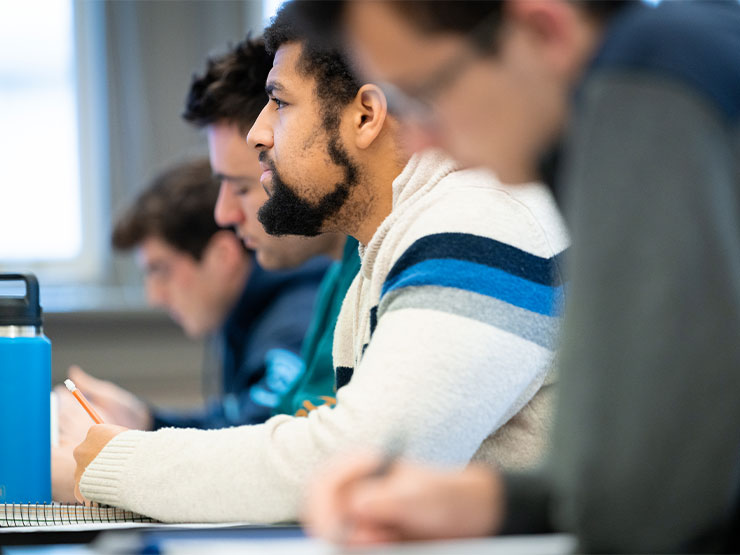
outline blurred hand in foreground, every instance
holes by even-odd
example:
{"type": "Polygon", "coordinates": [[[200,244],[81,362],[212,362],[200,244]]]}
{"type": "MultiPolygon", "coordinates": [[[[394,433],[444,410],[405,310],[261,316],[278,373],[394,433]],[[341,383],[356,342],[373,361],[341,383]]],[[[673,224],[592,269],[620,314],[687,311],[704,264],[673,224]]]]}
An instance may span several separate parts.
{"type": "Polygon", "coordinates": [[[416,464],[400,461],[393,463],[385,474],[377,477],[377,470],[382,466],[382,456],[369,454],[337,459],[317,476],[308,491],[303,520],[310,533],[336,543],[347,545],[357,545],[415,540],[481,536],[495,533],[500,527],[503,519],[503,485],[499,475],[490,469],[474,465],[457,472],[433,469],[416,464]]]}

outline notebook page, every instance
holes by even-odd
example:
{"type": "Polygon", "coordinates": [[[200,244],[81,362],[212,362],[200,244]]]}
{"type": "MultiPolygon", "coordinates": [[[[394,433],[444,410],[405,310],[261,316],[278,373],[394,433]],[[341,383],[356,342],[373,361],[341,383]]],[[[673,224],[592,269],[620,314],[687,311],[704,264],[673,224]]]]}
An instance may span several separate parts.
{"type": "Polygon", "coordinates": [[[0,504],[0,527],[29,527],[55,525],[72,525],[98,523],[152,523],[157,521],[145,516],[120,508],[94,505],[90,506],[79,504],[53,504],[0,504]]]}

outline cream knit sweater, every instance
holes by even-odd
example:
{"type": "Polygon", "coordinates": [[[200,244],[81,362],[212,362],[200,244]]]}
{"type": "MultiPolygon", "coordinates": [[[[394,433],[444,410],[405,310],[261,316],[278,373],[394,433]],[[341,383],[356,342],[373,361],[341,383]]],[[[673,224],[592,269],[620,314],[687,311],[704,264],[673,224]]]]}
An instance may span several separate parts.
{"type": "Polygon", "coordinates": [[[475,456],[512,468],[533,465],[543,450],[550,419],[548,396],[552,361],[561,283],[554,257],[566,247],[566,232],[548,191],[540,185],[505,187],[484,171],[457,171],[453,162],[433,151],[414,156],[393,184],[393,210],[362,252],[362,269],[346,297],[335,334],[335,365],[340,383],[336,408],[320,407],[305,417],[276,416],[263,424],[217,430],[165,429],[154,432],[127,431],[114,438],[88,467],[81,480],[81,492],[89,499],[125,508],[166,521],[236,521],[273,522],[297,519],[304,486],[313,472],[333,454],[359,445],[381,447],[391,438],[403,441],[407,456],[433,463],[463,465],[475,456]]]}

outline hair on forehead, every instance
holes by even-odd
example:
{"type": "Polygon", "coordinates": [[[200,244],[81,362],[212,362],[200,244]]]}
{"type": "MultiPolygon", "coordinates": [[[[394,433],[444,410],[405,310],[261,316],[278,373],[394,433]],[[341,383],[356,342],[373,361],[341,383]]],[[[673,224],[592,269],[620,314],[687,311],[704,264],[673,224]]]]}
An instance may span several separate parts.
{"type": "MultiPolygon", "coordinates": [[[[480,37],[471,36],[471,39],[483,46],[483,38],[487,30],[489,43],[494,42],[505,16],[504,12],[505,2],[501,0],[475,0],[471,1],[451,0],[418,0],[390,1],[386,0],[386,4],[391,7],[415,28],[425,33],[454,33],[471,35],[470,33],[480,31],[480,37]]],[[[600,21],[606,21],[624,9],[636,3],[635,0],[569,0],[572,4],[588,15],[600,21]]],[[[346,7],[347,1],[340,2],[341,8],[334,6],[333,11],[335,24],[340,20],[336,15],[340,9],[346,7]]],[[[314,14],[314,20],[320,14],[317,10],[314,14]]]]}
{"type": "MultiPolygon", "coordinates": [[[[383,4],[396,12],[408,25],[424,34],[434,34],[449,33],[465,35],[479,48],[483,50],[495,49],[500,29],[505,18],[504,8],[506,3],[502,0],[382,0],[383,4]]],[[[308,28],[313,36],[320,37],[327,41],[340,42],[341,28],[344,14],[351,0],[294,1],[294,9],[302,23],[308,28]]],[[[568,0],[575,6],[589,16],[600,22],[606,22],[623,10],[638,3],[638,0],[568,0]]],[[[360,1],[381,3],[381,0],[352,0],[360,1]]]]}
{"type": "Polygon", "coordinates": [[[274,55],[282,45],[294,43],[299,44],[301,48],[296,69],[301,75],[313,77],[316,84],[315,88],[316,94],[321,103],[322,118],[326,128],[331,129],[338,125],[340,110],[354,100],[360,86],[345,56],[336,42],[321,39],[307,28],[298,12],[300,3],[288,2],[282,6],[265,31],[264,38],[267,51],[274,55]]]}

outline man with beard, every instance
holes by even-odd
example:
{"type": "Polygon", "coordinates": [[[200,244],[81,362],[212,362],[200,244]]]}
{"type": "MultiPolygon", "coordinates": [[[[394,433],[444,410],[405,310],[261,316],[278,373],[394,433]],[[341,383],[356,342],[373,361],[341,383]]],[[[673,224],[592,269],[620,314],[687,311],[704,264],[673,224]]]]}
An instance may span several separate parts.
{"type": "Polygon", "coordinates": [[[335,331],[334,356],[338,390],[336,408],[320,407],[306,418],[276,417],[262,425],[215,431],[165,430],[147,433],[97,424],[75,452],[80,491],[84,498],[131,509],[167,521],[278,521],[295,519],[308,476],[332,454],[359,444],[379,446],[392,439],[409,457],[459,467],[474,457],[512,468],[528,468],[540,461],[548,428],[553,377],[551,366],[563,289],[558,257],[567,244],[562,222],[547,188],[537,183],[515,187],[503,185],[485,171],[459,170],[456,163],[435,150],[405,157],[399,145],[397,121],[388,115],[385,95],[376,84],[356,82],[340,53],[307,39],[292,22],[290,9],[283,9],[266,32],[265,41],[276,56],[266,84],[269,100],[248,135],[248,143],[260,153],[261,183],[271,196],[259,213],[269,233],[311,235],[327,231],[342,231],[361,243],[362,266],[346,297],[335,331]]]}
{"type": "Polygon", "coordinates": [[[332,361],[333,332],[343,299],[360,266],[356,240],[340,233],[326,233],[316,237],[285,236],[279,237],[268,235],[257,218],[257,213],[268,197],[259,181],[260,171],[257,152],[246,143],[245,137],[267,100],[264,88],[265,81],[272,64],[272,55],[268,54],[262,40],[248,38],[224,55],[209,60],[205,72],[194,78],[189,91],[183,117],[194,126],[204,129],[207,136],[211,163],[215,175],[220,181],[220,190],[215,209],[216,220],[221,225],[234,227],[248,248],[254,249],[259,264],[269,270],[287,270],[301,265],[316,255],[326,255],[336,260],[321,282],[310,323],[301,348],[301,357],[292,365],[286,357],[282,360],[286,376],[299,375],[298,379],[288,391],[282,394],[273,414],[304,415],[318,405],[335,403],[335,382],[332,361]]]}

